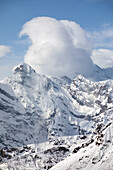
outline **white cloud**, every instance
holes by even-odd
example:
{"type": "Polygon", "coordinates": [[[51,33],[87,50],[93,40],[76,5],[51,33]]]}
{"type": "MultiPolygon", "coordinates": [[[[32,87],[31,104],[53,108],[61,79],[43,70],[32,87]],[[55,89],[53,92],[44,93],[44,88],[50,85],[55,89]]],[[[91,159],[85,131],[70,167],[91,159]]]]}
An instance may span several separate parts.
{"type": "Polygon", "coordinates": [[[111,67],[113,66],[113,50],[105,49],[99,49],[97,50],[93,50],[91,58],[92,58],[93,62],[102,68],[106,68],[111,67]]]}
{"type": "Polygon", "coordinates": [[[94,47],[99,48],[113,48],[113,26],[112,26],[109,24],[103,24],[101,29],[99,31],[89,32],[87,34],[88,36],[92,41],[94,45],[94,47]]]}
{"type": "Polygon", "coordinates": [[[76,71],[82,74],[89,74],[93,68],[93,63],[90,57],[92,47],[91,43],[87,37],[86,33],[79,25],[74,22],[69,21],[65,20],[61,20],[59,21],[55,19],[47,17],[39,17],[31,20],[24,25],[22,30],[20,33],[20,37],[24,35],[28,35],[30,40],[32,41],[32,45],[30,46],[29,47],[27,52],[25,56],[25,62],[32,66],[38,73],[47,75],[52,76],[61,76],[65,75],[70,76],[74,76],[76,71]]]}
{"type": "Polygon", "coordinates": [[[92,51],[92,55],[91,57],[94,63],[101,67],[101,68],[105,68],[112,67],[113,65],[113,27],[110,23],[106,23],[104,24],[100,27],[98,31],[90,32],[87,33],[87,35],[93,43],[93,46],[94,50],[92,51]]]}
{"type": "Polygon", "coordinates": [[[0,57],[3,57],[12,51],[10,49],[8,46],[0,45],[0,57]]]}

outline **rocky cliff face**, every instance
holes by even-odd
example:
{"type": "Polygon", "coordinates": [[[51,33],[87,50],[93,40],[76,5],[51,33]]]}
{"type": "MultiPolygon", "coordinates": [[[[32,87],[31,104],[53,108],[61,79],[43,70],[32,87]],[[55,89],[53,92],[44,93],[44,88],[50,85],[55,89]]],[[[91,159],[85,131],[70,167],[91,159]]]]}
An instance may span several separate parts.
{"type": "MultiPolygon", "coordinates": [[[[55,78],[49,78],[45,76],[37,74],[28,64],[20,64],[19,66],[15,67],[13,76],[0,82],[0,154],[0,168],[5,169],[9,169],[17,167],[21,169],[25,169],[29,168],[36,169],[49,169],[66,157],[70,160],[69,164],[72,170],[75,165],[81,158],[79,154],[79,159],[74,161],[72,158],[74,154],[82,153],[84,147],[84,157],[89,156],[91,164],[96,167],[99,161],[102,161],[105,155],[108,154],[108,160],[110,155],[108,150],[112,153],[111,149],[104,149],[107,147],[111,148],[112,144],[112,138],[113,100],[113,80],[100,81],[96,82],[87,79],[79,74],[73,81],[69,77],[55,78]],[[92,151],[96,146],[99,153],[101,149],[104,156],[99,156],[98,160],[95,161],[95,155],[91,157],[92,151]],[[85,150],[89,150],[89,154],[85,154],[85,150]],[[72,157],[68,156],[73,153],[73,154],[72,157]]],[[[96,73],[92,74],[93,79],[107,79],[108,74],[98,68],[96,73]],[[101,77],[102,73],[105,75],[101,77]]],[[[85,162],[82,167],[77,168],[86,168],[86,159],[82,158],[83,162],[85,162]]],[[[60,165],[55,166],[58,170],[60,165]]]]}

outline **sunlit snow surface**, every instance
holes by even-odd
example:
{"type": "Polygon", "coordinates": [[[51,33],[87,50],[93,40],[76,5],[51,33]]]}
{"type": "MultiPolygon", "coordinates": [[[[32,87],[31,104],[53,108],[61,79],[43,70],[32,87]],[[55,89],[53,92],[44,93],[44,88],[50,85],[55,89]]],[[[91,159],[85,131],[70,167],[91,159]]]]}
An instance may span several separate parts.
{"type": "MultiPolygon", "coordinates": [[[[6,79],[0,83],[0,156],[0,168],[4,170],[9,169],[17,169],[21,170],[25,169],[41,169],[39,170],[47,169],[60,170],[65,169],[69,170],[84,169],[88,170],[93,169],[113,169],[113,163],[112,159],[113,153],[113,140],[112,142],[113,134],[113,80],[109,80],[96,82],[90,81],[79,74],[73,81],[67,77],[57,78],[50,78],[37,74],[28,64],[21,64],[14,68],[14,75],[11,77],[6,79]]],[[[101,71],[97,74],[95,73],[94,77],[99,79],[99,75],[103,75],[104,79],[106,74],[101,71]]]]}

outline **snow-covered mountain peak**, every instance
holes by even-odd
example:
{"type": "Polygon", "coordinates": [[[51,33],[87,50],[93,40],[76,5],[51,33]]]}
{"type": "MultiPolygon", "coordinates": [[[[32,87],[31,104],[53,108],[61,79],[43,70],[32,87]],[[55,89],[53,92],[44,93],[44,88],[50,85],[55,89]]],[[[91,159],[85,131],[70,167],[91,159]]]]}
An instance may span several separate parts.
{"type": "Polygon", "coordinates": [[[15,66],[13,70],[14,74],[20,73],[21,74],[29,75],[36,72],[35,71],[30,65],[29,65],[25,63],[21,63],[23,64],[19,64],[18,66],[15,66]]]}
{"type": "Polygon", "coordinates": [[[25,63],[21,63],[23,64],[19,64],[19,65],[14,67],[13,72],[13,76],[6,79],[5,81],[7,82],[8,81],[12,81],[13,78],[13,82],[14,81],[22,83],[29,82],[27,81],[31,82],[31,80],[29,80],[35,76],[35,75],[39,76],[38,75],[32,67],[25,63]]]}
{"type": "Polygon", "coordinates": [[[79,81],[81,82],[84,81],[82,82],[87,81],[91,81],[85,78],[85,77],[80,74],[74,79],[72,80],[75,81],[79,81]]]}

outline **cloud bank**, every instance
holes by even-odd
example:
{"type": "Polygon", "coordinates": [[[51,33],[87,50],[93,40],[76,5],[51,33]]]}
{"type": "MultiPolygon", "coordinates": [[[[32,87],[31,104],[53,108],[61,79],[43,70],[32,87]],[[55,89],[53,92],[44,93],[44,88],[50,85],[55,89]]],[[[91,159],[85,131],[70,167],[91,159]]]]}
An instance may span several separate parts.
{"type": "Polygon", "coordinates": [[[86,32],[76,23],[71,21],[63,20],[58,21],[58,20],[48,17],[37,17],[24,24],[24,25],[20,33],[20,37],[27,34],[32,43],[29,47],[27,52],[25,56],[25,62],[32,66],[38,73],[50,76],[57,76],[57,77],[66,75],[67,76],[74,77],[76,72],[88,75],[94,67],[93,63],[90,57],[92,49],[92,47],[91,43],[87,37],[86,32]]]}
{"type": "Polygon", "coordinates": [[[113,65],[113,50],[105,49],[100,49],[96,50],[93,50],[92,55],[91,57],[95,64],[99,65],[101,68],[105,68],[112,67],[113,65]]]}
{"type": "Polygon", "coordinates": [[[0,45],[0,57],[3,57],[12,51],[10,49],[8,46],[0,45]]]}

